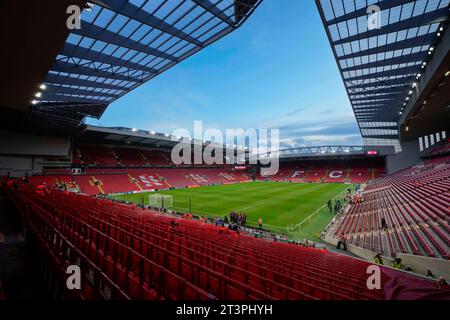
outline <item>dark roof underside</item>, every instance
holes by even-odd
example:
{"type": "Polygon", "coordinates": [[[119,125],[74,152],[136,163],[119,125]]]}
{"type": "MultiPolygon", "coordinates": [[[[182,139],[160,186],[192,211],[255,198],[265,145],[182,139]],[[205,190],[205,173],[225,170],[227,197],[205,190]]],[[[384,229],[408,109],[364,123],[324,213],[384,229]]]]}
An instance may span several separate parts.
{"type": "Polygon", "coordinates": [[[110,103],[234,30],[249,16],[262,0],[109,0],[90,0],[81,15],[81,28],[72,30],[59,53],[44,82],[47,86],[34,109],[46,112],[50,110],[61,109],[66,112],[73,110],[85,116],[99,118],[110,103]]]}

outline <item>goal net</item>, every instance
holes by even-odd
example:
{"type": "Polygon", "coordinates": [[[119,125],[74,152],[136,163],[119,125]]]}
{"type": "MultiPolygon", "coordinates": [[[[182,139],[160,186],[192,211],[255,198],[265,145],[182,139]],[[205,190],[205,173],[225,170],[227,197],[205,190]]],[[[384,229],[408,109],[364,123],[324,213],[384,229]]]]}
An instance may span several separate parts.
{"type": "Polygon", "coordinates": [[[149,195],[149,205],[154,207],[167,208],[172,208],[173,204],[173,197],[170,195],[155,194],[153,195],[149,195]]]}

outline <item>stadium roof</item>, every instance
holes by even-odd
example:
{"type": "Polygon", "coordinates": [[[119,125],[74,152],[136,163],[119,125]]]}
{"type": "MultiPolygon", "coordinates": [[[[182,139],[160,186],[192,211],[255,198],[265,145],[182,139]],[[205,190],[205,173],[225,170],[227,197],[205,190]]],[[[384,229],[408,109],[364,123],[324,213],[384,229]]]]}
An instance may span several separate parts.
{"type": "Polygon", "coordinates": [[[220,149],[243,153],[247,153],[249,152],[247,147],[226,145],[209,141],[190,139],[184,137],[133,128],[119,127],[106,127],[87,125],[83,129],[76,137],[76,141],[83,143],[93,143],[108,144],[127,145],[140,147],[161,148],[172,148],[181,142],[188,144],[214,147],[220,149]]]}
{"type": "Polygon", "coordinates": [[[44,108],[48,107],[73,108],[87,116],[100,117],[108,105],[130,91],[156,76],[234,30],[247,18],[260,2],[259,0],[90,0],[81,15],[81,28],[72,30],[45,79],[46,89],[37,103],[44,108]]]}
{"type": "Polygon", "coordinates": [[[449,17],[449,0],[383,0],[379,1],[353,0],[316,0],[330,42],[354,112],[362,134],[366,141],[398,139],[398,122],[405,106],[416,85],[439,43],[442,36],[441,28],[445,28],[449,17]],[[378,17],[367,15],[371,5],[376,5],[380,24],[375,28],[369,27],[369,18],[378,17]]]}

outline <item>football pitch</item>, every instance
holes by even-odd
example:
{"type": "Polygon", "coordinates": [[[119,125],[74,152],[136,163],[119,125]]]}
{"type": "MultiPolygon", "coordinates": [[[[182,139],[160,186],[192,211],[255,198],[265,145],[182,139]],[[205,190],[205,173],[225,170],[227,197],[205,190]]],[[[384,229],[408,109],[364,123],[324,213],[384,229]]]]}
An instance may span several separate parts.
{"type": "MultiPolygon", "coordinates": [[[[351,188],[351,185],[337,184],[310,184],[279,182],[256,182],[248,183],[208,186],[161,191],[157,194],[171,195],[173,199],[173,205],[170,209],[182,212],[191,212],[196,215],[212,217],[223,217],[232,211],[245,212],[248,217],[248,225],[257,226],[258,217],[262,217],[264,229],[268,229],[274,232],[286,234],[295,239],[307,239],[315,241],[319,241],[319,234],[334,216],[326,207],[327,199],[342,199],[346,189],[351,188]],[[288,232],[287,225],[296,225],[313,214],[315,213],[312,219],[294,231],[288,232]]],[[[156,194],[153,192],[146,193],[115,195],[114,198],[142,204],[149,204],[149,195],[156,194]]]]}

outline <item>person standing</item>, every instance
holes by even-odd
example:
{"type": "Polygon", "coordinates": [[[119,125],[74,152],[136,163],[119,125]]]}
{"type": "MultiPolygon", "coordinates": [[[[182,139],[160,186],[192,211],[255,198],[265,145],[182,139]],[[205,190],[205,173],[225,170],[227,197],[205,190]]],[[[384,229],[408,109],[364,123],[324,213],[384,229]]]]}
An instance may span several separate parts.
{"type": "Polygon", "coordinates": [[[263,227],[263,221],[262,217],[259,217],[258,222],[259,229],[262,229],[263,227]]]}

